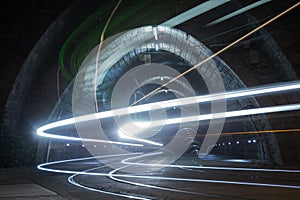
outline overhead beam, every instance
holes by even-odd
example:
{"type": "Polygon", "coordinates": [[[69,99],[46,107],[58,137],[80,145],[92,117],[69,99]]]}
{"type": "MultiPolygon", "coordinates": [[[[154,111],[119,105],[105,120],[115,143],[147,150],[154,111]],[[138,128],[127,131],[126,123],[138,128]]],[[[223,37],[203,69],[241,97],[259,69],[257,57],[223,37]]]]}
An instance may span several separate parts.
{"type": "Polygon", "coordinates": [[[174,27],[186,21],[213,9],[230,1],[231,0],[209,0],[195,7],[176,16],[162,23],[161,25],[165,26],[174,27]]]}
{"type": "Polygon", "coordinates": [[[240,9],[229,14],[222,17],[207,24],[204,26],[206,27],[210,26],[215,25],[229,19],[234,17],[247,11],[257,7],[273,0],[261,0],[259,1],[254,3],[240,9]]]}

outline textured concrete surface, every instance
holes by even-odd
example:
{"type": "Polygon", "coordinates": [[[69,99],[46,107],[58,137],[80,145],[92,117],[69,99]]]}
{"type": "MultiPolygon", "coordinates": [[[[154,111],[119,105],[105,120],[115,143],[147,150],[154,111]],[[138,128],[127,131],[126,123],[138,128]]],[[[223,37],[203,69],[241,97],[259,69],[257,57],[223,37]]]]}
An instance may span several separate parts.
{"type": "MultiPolygon", "coordinates": [[[[129,199],[117,195],[127,195],[149,199],[183,200],[200,199],[217,199],[272,200],[279,200],[283,199],[288,200],[298,199],[300,195],[300,189],[284,188],[269,186],[248,185],[230,184],[225,182],[263,183],[266,184],[292,185],[299,186],[300,180],[300,173],[259,172],[249,171],[216,170],[202,169],[197,170],[176,168],[167,168],[157,171],[140,175],[163,177],[206,180],[217,180],[221,181],[217,183],[207,182],[201,182],[173,180],[130,178],[128,177],[119,178],[130,182],[139,183],[135,185],[114,180],[107,176],[100,176],[78,175],[73,177],[75,182],[86,188],[81,188],[73,185],[68,182],[68,178],[72,174],[65,174],[51,173],[40,171],[33,167],[32,168],[14,169],[4,169],[0,170],[0,200],[6,199],[21,200],[29,199],[52,200],[56,199],[60,200],[67,199],[73,200],[120,199],[129,199]],[[177,189],[185,192],[167,190],[169,189],[177,189]],[[93,191],[88,190],[90,187],[93,191]],[[155,187],[148,187],[150,185],[155,187]]],[[[94,168],[93,172],[109,173],[112,169],[104,166],[95,168],[94,164],[83,162],[78,162],[72,164],[54,165],[50,166],[56,169],[82,170],[94,168]]]]}

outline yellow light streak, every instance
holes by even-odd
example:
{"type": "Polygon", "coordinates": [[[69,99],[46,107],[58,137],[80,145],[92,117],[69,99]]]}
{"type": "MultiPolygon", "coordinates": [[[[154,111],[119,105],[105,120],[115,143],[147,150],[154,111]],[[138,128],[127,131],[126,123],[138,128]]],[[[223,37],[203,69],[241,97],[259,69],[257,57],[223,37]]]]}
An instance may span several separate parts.
{"type": "Polygon", "coordinates": [[[100,39],[100,41],[96,56],[95,74],[94,77],[94,94],[95,108],[96,112],[98,112],[97,95],[97,80],[98,70],[99,64],[98,63],[100,54],[104,39],[104,35],[109,24],[115,12],[119,6],[122,1],[123,0],[119,0],[116,5],[114,9],[108,19],[103,29],[100,39]]]}

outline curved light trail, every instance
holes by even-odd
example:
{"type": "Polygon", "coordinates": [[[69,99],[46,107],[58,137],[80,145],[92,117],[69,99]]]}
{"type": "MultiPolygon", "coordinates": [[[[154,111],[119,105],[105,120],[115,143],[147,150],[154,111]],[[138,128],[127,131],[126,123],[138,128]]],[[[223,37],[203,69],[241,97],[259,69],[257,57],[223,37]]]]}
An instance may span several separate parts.
{"type": "MultiPolygon", "coordinates": [[[[143,175],[121,174],[114,174],[123,167],[116,170],[113,170],[107,173],[91,172],[96,169],[102,168],[104,166],[89,169],[84,171],[75,171],[58,169],[54,169],[47,167],[51,165],[68,163],[69,162],[73,162],[91,159],[96,159],[94,157],[86,158],[66,160],[53,162],[49,163],[45,163],[38,166],[39,169],[52,172],[61,173],[74,174],[68,178],[69,182],[75,185],[88,190],[122,197],[138,199],[149,199],[132,195],[127,195],[98,189],[85,186],[76,182],[73,178],[78,175],[106,176],[124,183],[131,184],[138,186],[145,187],[149,187],[154,189],[169,190],[163,187],[145,184],[137,182],[121,180],[118,178],[123,178],[146,179],[166,181],[177,181],[197,183],[213,183],[220,184],[243,185],[249,186],[268,187],[283,188],[296,189],[300,189],[300,185],[273,184],[265,183],[250,182],[240,181],[228,181],[222,180],[204,179],[176,177],[157,176],[143,175]]],[[[299,173],[300,170],[289,170],[267,169],[245,168],[219,167],[190,166],[180,165],[166,165],[165,168],[176,168],[180,169],[184,168],[189,169],[201,169],[218,170],[239,171],[266,172],[289,173],[299,173]]],[[[123,156],[132,156],[134,157],[124,158],[121,162],[127,165],[123,166],[145,165],[150,165],[146,163],[130,163],[124,160],[135,159],[151,155],[152,154],[139,155],[136,152],[131,154],[109,155],[99,157],[104,158],[123,156]]],[[[177,189],[169,189],[173,192],[182,192],[193,193],[192,191],[188,191],[177,189]]],[[[199,193],[201,195],[209,195],[211,194],[199,193]]],[[[212,196],[218,196],[217,194],[212,196]]]]}
{"type": "MultiPolygon", "coordinates": [[[[244,98],[259,95],[263,95],[272,94],[280,92],[289,92],[295,90],[300,89],[300,82],[288,82],[283,84],[258,87],[216,94],[198,96],[194,97],[189,97],[152,103],[134,106],[90,114],[58,121],[47,124],[37,129],[37,134],[44,137],[66,140],[81,141],[105,143],[136,146],[143,146],[143,144],[138,144],[114,141],[100,140],[89,138],[81,138],[69,136],[66,136],[48,133],[46,131],[51,129],[88,121],[98,119],[110,118],[118,116],[150,111],[158,109],[172,108],[173,107],[187,105],[195,103],[204,103],[223,100],[231,100],[237,98],[244,98]]],[[[203,115],[184,117],[186,118],[174,118],[165,120],[165,125],[201,120],[206,120],[227,117],[234,117],[267,113],[288,111],[295,110],[299,110],[299,104],[294,104],[292,105],[288,105],[259,108],[250,109],[203,115]]],[[[161,121],[151,122],[152,127],[156,124],[160,125],[161,121]]],[[[152,143],[154,142],[145,140],[140,142],[152,143]]],[[[155,144],[159,146],[161,144],[155,144]]]]}
{"type": "MultiPolygon", "coordinates": [[[[145,200],[150,200],[149,198],[145,198],[137,196],[125,194],[121,194],[121,193],[107,191],[102,189],[98,189],[86,186],[75,181],[74,178],[76,176],[80,174],[75,174],[69,177],[68,178],[68,182],[78,187],[91,191],[102,193],[104,194],[116,196],[126,198],[132,199],[145,200]]],[[[85,172],[89,172],[103,167],[97,167],[84,171],[85,172]]]]}

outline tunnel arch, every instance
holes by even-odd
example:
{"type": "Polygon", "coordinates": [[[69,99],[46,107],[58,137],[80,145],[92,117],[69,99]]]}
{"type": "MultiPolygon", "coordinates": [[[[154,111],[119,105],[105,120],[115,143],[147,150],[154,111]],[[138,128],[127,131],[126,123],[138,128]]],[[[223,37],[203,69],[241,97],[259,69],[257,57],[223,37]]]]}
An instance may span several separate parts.
{"type": "MultiPolygon", "coordinates": [[[[272,133],[267,135],[261,135],[257,136],[260,142],[260,149],[257,153],[257,160],[262,160],[271,161],[279,165],[282,163],[275,136],[272,133]]],[[[244,88],[247,88],[244,84],[225,62],[218,57],[214,59],[218,70],[222,73],[221,74],[226,91],[244,88]]],[[[130,56],[130,53],[122,53],[117,57],[110,52],[116,49],[109,46],[110,43],[104,45],[102,53],[104,54],[104,58],[101,58],[99,62],[105,62],[109,61],[109,65],[103,65],[109,67],[103,69],[99,75],[99,79],[98,83],[104,80],[105,75],[114,64],[114,63],[123,58],[128,60],[130,56]],[[109,59],[110,56],[114,57],[115,61],[109,59]],[[106,47],[108,51],[105,53],[106,47]]],[[[200,49],[207,55],[213,54],[210,50],[194,38],[179,30],[167,28],[171,35],[176,36],[172,42],[176,44],[179,40],[182,46],[182,38],[187,38],[196,43],[194,50],[200,49]],[[177,36],[179,32],[182,37],[177,36]]],[[[67,88],[63,94],[62,98],[53,110],[51,116],[53,118],[57,118],[60,113],[62,108],[71,111],[70,97],[72,93],[73,82],[67,88]],[[67,106],[65,100],[69,101],[67,106]]],[[[252,130],[267,129],[271,129],[267,119],[264,115],[260,116],[249,116],[246,129],[252,130]]],[[[252,98],[232,101],[228,104],[228,109],[233,110],[238,108],[259,107],[259,105],[253,96],[252,98]]],[[[84,63],[89,67],[84,73],[86,88],[93,88],[92,82],[93,83],[91,74],[92,74],[95,63],[95,57],[91,58],[96,55],[91,53],[84,63]]],[[[180,53],[180,49],[170,45],[163,44],[162,47],[164,51],[168,51],[182,58],[197,64],[197,59],[193,58],[193,53],[186,53],[183,57],[180,53]]],[[[137,29],[126,32],[124,36],[121,35],[117,42],[113,39],[109,41],[116,47],[125,42],[121,41],[132,34],[136,37],[137,29]]],[[[150,42],[146,45],[139,45],[135,48],[132,48],[130,52],[135,49],[138,49],[139,53],[143,53],[148,49],[155,49],[155,44],[150,38],[150,42]]],[[[139,28],[150,32],[148,37],[153,38],[152,27],[143,27],[139,28]]],[[[125,45],[124,49],[128,50],[128,46],[125,45]]],[[[96,46],[93,51],[97,50],[96,46]]]]}

